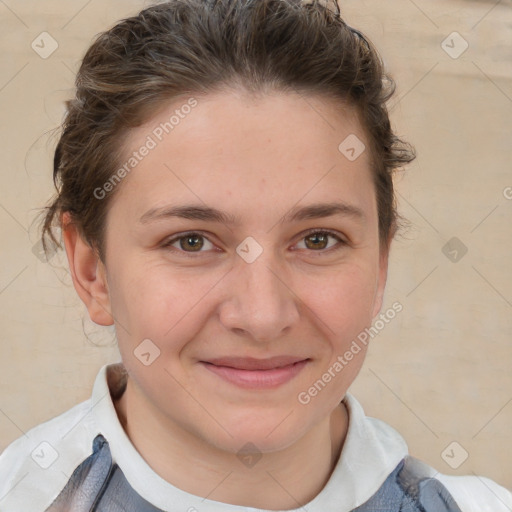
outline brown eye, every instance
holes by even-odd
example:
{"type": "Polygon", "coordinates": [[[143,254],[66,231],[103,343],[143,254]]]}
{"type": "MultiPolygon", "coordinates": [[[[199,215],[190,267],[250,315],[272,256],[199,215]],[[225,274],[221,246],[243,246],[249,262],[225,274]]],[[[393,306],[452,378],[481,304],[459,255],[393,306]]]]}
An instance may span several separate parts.
{"type": "Polygon", "coordinates": [[[327,247],[329,235],[325,233],[314,233],[304,238],[306,241],[306,246],[310,249],[316,250],[320,249],[324,249],[327,247]]]}
{"type": "Polygon", "coordinates": [[[191,234],[180,238],[180,248],[186,251],[190,250],[195,252],[200,250],[204,246],[203,236],[195,234],[191,234]]]}
{"type": "Polygon", "coordinates": [[[329,253],[333,250],[341,249],[347,243],[335,233],[328,231],[323,231],[317,229],[305,234],[298,244],[298,248],[303,249],[308,249],[312,252],[318,252],[320,255],[324,253],[329,253]],[[331,239],[335,242],[330,242],[331,239]],[[305,244],[302,247],[301,244],[305,244]]]}
{"type": "Polygon", "coordinates": [[[162,244],[162,248],[168,249],[176,253],[185,255],[185,253],[189,255],[195,253],[199,254],[209,252],[207,251],[215,248],[213,244],[203,235],[199,233],[191,232],[176,237],[162,244]]]}

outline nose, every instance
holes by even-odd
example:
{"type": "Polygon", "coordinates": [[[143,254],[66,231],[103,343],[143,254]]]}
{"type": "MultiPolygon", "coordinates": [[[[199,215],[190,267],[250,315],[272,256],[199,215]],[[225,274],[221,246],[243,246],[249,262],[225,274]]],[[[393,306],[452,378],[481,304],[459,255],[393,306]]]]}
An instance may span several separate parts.
{"type": "Polygon", "coordinates": [[[285,335],[298,321],[300,317],[298,306],[300,301],[286,281],[286,273],[282,271],[273,258],[265,256],[265,251],[255,262],[247,263],[241,259],[236,263],[237,268],[230,273],[229,282],[224,283],[228,292],[220,308],[220,320],[224,327],[239,335],[245,336],[259,342],[269,342],[285,335]]]}

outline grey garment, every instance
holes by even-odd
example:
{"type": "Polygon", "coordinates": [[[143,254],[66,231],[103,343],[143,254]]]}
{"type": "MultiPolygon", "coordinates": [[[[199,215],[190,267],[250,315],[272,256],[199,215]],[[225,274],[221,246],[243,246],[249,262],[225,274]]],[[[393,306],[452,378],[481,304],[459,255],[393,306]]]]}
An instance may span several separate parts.
{"type": "MultiPolygon", "coordinates": [[[[163,512],[141,497],[129,484],[119,466],[113,463],[108,442],[99,434],[93,441],[93,453],[76,468],[64,489],[45,512],[64,512],[72,510],[74,512],[163,512]]],[[[429,475],[429,468],[412,457],[407,456],[397,466],[374,495],[364,504],[356,508],[353,512],[461,512],[453,498],[443,485],[437,480],[429,475]]]]}
{"type": "Polygon", "coordinates": [[[126,479],[122,471],[117,464],[113,463],[108,442],[102,435],[97,435],[93,442],[93,453],[77,467],[63,490],[45,512],[163,512],[142,498],[131,486],[126,479]]]}
{"type": "Polygon", "coordinates": [[[430,476],[431,468],[414,458],[407,455],[398,465],[375,494],[364,504],[357,508],[352,512],[462,512],[451,495],[441,482],[430,476]]]}

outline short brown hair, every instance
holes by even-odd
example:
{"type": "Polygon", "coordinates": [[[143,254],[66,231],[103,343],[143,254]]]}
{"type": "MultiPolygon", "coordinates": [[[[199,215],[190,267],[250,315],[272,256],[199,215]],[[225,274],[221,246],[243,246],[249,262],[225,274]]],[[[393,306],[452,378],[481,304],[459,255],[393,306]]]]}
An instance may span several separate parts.
{"type": "Polygon", "coordinates": [[[240,85],[250,92],[283,91],[318,94],[338,99],[355,107],[371,145],[371,162],[378,207],[380,245],[387,248],[399,224],[392,178],[395,170],[415,158],[414,149],[395,135],[390,124],[386,103],[395,91],[394,81],[385,71],[380,56],[370,41],[360,32],[343,22],[336,0],[171,0],[145,9],[136,16],[125,19],[98,36],[86,53],[76,79],[76,97],[69,102],[62,133],[55,151],[53,176],[57,194],[45,211],[42,238],[46,249],[48,239],[59,246],[51,227],[68,211],[83,238],[104,257],[104,230],[106,216],[113,192],[104,200],[97,200],[93,191],[108,181],[119,164],[122,141],[128,130],[145,122],[166,102],[184,94],[205,93],[240,85]]]}

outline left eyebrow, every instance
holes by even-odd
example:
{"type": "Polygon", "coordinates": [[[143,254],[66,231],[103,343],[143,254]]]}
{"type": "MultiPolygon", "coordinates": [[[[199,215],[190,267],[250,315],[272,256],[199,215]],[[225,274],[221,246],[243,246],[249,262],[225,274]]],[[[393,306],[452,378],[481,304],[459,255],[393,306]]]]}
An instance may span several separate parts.
{"type": "MultiPolygon", "coordinates": [[[[233,225],[240,224],[240,219],[233,215],[218,209],[202,205],[175,205],[158,208],[153,208],[144,213],[138,221],[143,224],[174,217],[182,218],[192,220],[198,220],[223,223],[229,225],[233,225]]],[[[325,218],[337,215],[352,218],[363,223],[366,219],[366,216],[362,209],[354,205],[343,202],[334,202],[332,203],[317,203],[306,206],[293,208],[278,222],[281,224],[288,222],[289,223],[305,220],[325,218]]]]}
{"type": "Polygon", "coordinates": [[[366,215],[362,209],[352,204],[344,202],[334,202],[330,203],[319,203],[313,204],[303,207],[294,207],[283,217],[280,223],[302,221],[300,220],[318,219],[337,215],[339,216],[352,218],[358,221],[362,222],[366,221],[366,215]]]}

